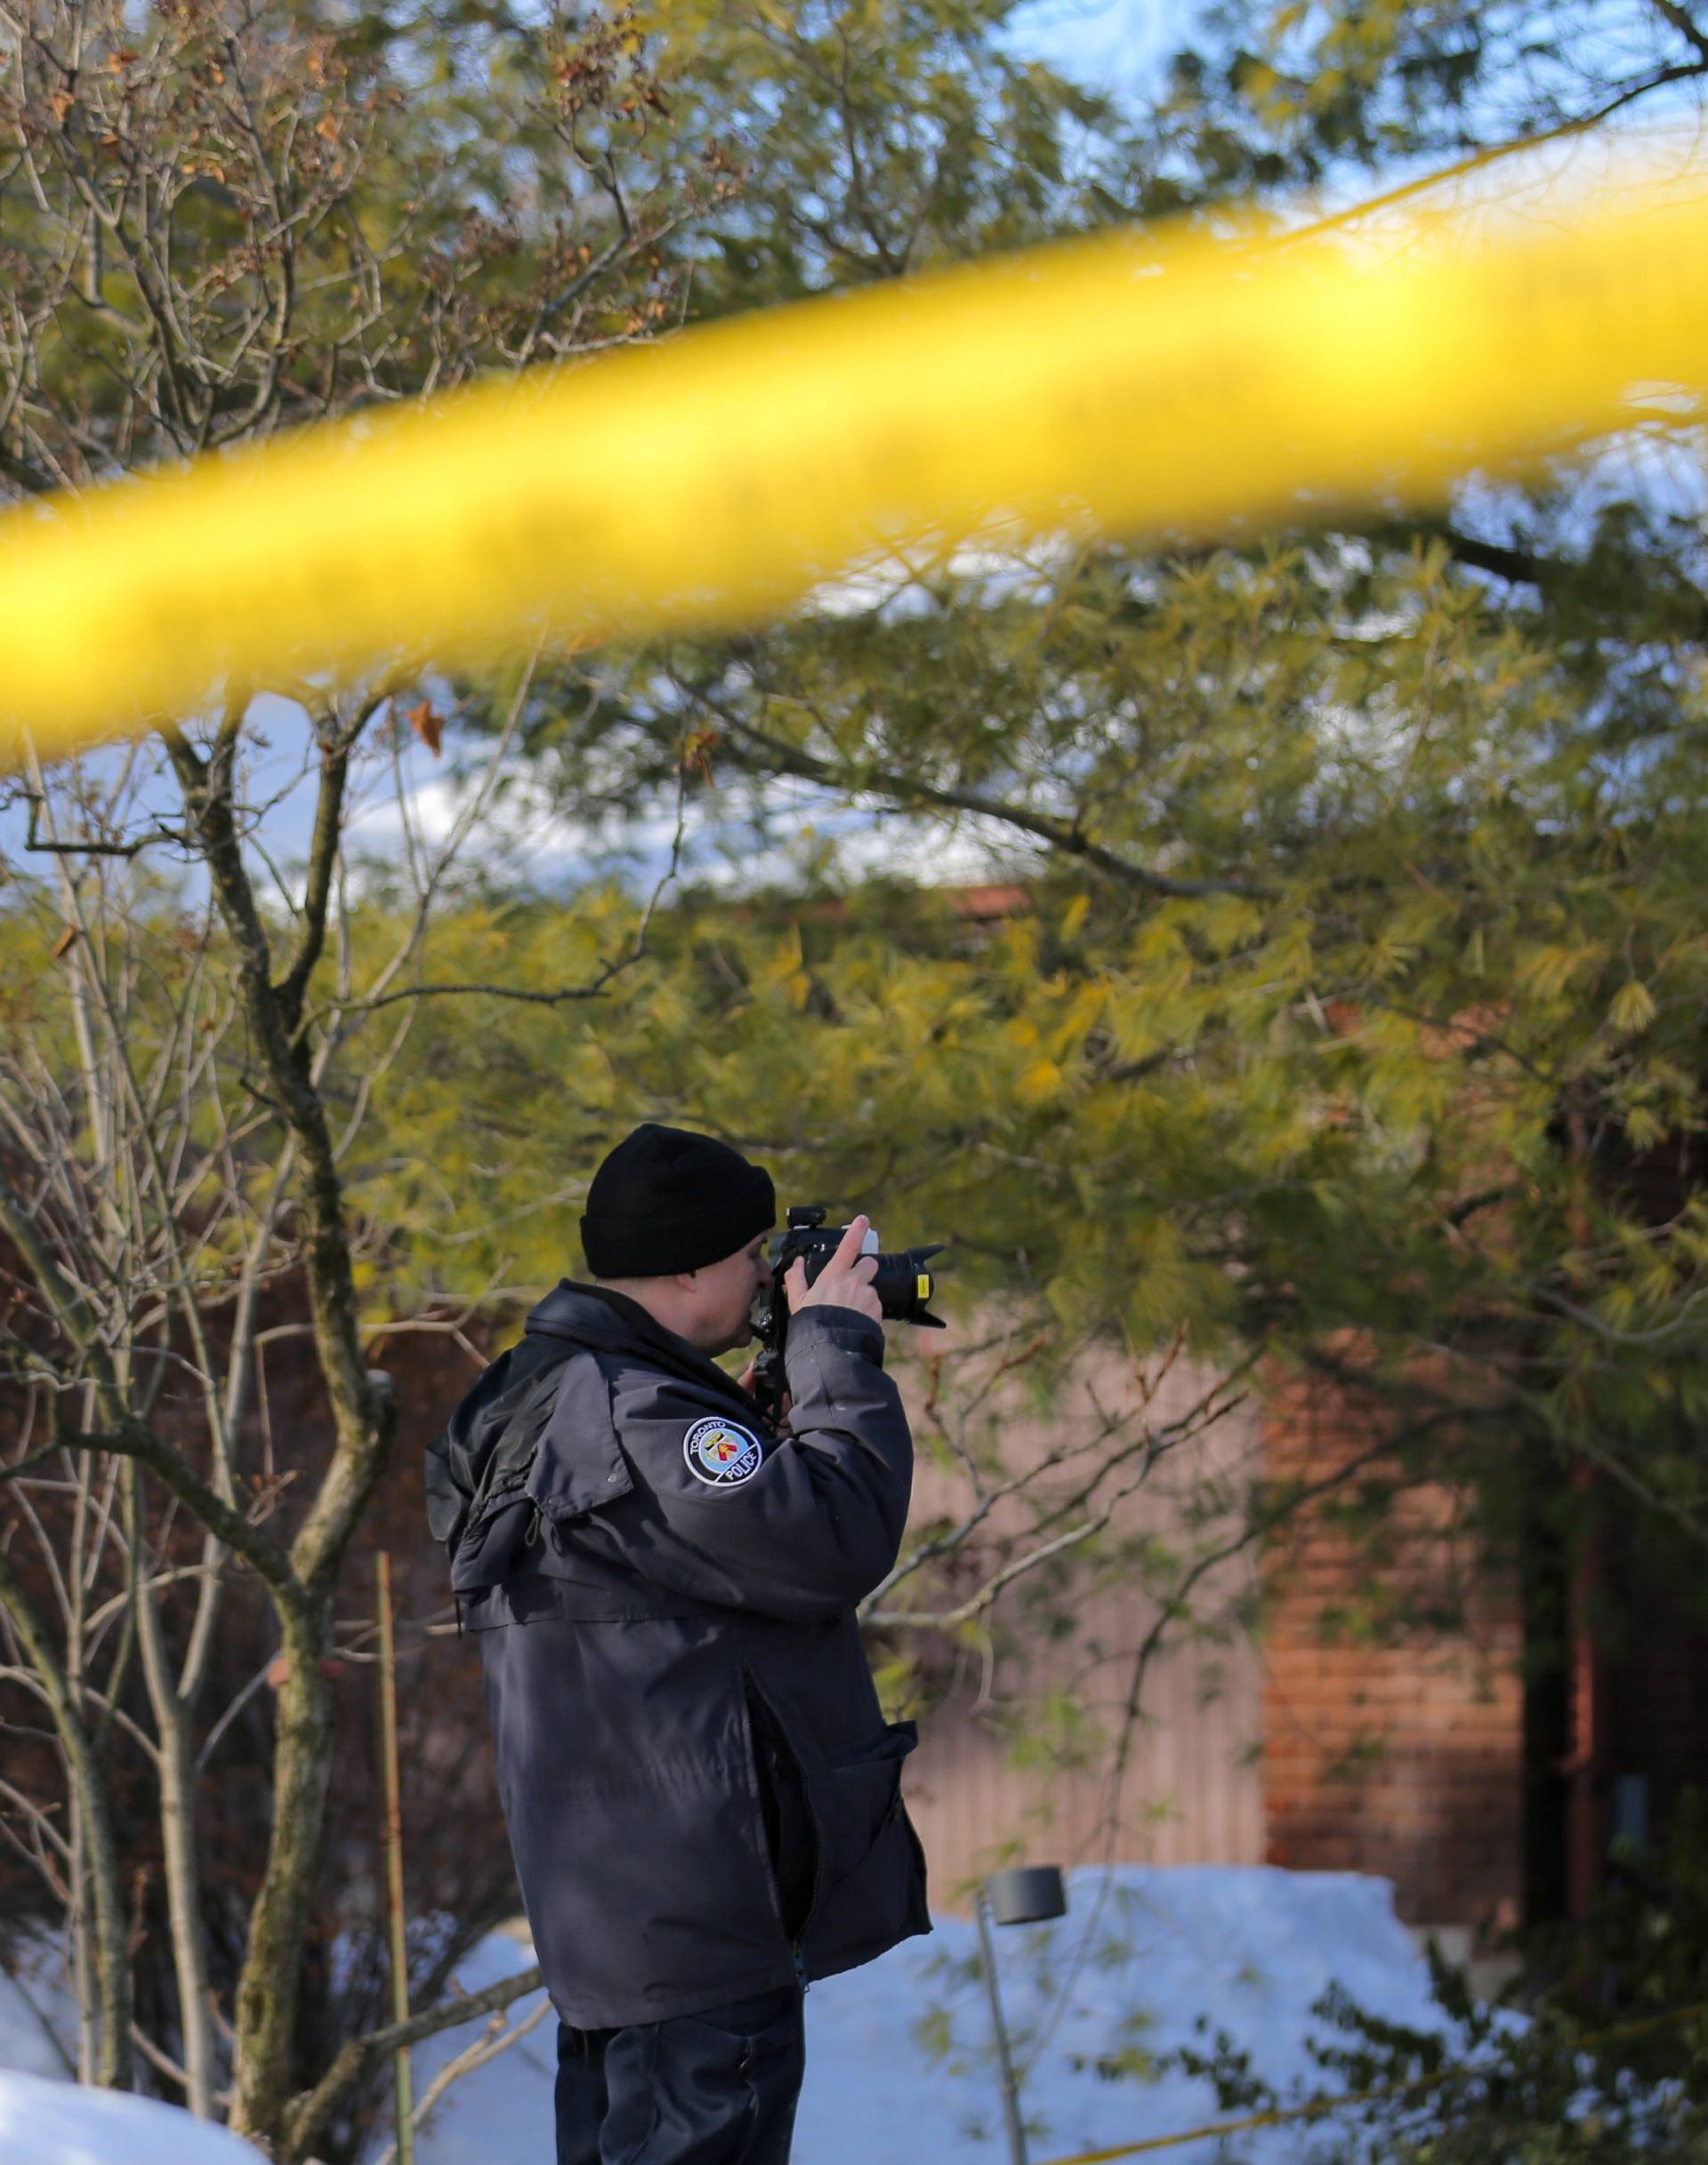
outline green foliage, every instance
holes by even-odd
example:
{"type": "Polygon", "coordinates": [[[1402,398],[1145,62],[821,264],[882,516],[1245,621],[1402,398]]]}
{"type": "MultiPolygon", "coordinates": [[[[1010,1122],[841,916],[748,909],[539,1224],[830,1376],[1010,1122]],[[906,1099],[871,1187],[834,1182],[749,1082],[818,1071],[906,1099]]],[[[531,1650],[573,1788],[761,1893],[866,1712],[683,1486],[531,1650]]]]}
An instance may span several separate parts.
{"type": "Polygon", "coordinates": [[[726,141],[741,163],[745,185],[727,211],[701,226],[694,306],[701,314],[793,300],[1042,238],[1098,212],[1096,189],[1120,129],[1107,102],[1008,52],[1003,39],[1015,0],[648,0],[632,13],[637,28],[656,33],[652,52],[682,133],[726,141]]]}
{"type": "Polygon", "coordinates": [[[1591,0],[1566,11],[1538,0],[1227,0],[1205,11],[1200,36],[1174,58],[1157,119],[1192,152],[1200,175],[1221,191],[1267,187],[1277,181],[1388,177],[1583,127],[1613,114],[1677,118],[1694,109],[1708,68],[1702,26],[1690,6],[1625,7],[1619,0],[1591,0]]]}
{"type": "MultiPolygon", "coordinates": [[[[1614,655],[1586,703],[1582,651],[1501,607],[1435,545],[1379,558],[1346,543],[1140,565],[1108,551],[1012,575],[939,580],[908,599],[636,666],[614,727],[649,732],[660,754],[693,717],[716,730],[703,812],[736,820],[786,740],[839,789],[982,817],[1025,894],[995,919],[969,922],[953,899],[839,875],[834,851],[733,912],[719,892],[684,892],[621,1005],[467,1024],[442,1011],[419,1040],[435,1090],[455,1075],[455,1118],[471,1139],[492,1088],[513,1123],[521,1045],[558,1047],[528,1100],[547,1131],[603,1133],[637,1107],[695,1116],[767,1149],[791,1188],[882,1211],[905,1192],[912,1233],[953,1227],[956,1285],[1026,1297],[1058,1332],[1105,1326],[1154,1348],[1181,1327],[1199,1354],[1357,1375],[1398,1401],[1428,1464],[1504,1475],[1512,1426],[1611,1461],[1664,1510],[1700,1524],[1703,1469],[1684,1409],[1699,1402],[1707,1221],[1695,1191],[1707,963],[1692,869],[1708,841],[1701,684],[1666,656],[1614,655]]],[[[566,933],[534,931],[510,950],[528,968],[566,933]]],[[[517,922],[571,924],[574,913],[530,904],[517,922]]]]}

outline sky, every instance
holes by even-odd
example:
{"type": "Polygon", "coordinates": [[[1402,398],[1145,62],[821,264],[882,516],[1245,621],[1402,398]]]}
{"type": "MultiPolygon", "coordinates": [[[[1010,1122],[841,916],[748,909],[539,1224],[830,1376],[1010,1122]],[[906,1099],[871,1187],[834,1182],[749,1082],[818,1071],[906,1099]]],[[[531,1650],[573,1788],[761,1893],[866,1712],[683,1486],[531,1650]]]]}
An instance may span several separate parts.
{"type": "Polygon", "coordinates": [[[1011,50],[1046,62],[1087,86],[1120,95],[1138,88],[1155,62],[1180,42],[1195,10],[1162,0],[1032,0],[1015,12],[1010,39],[1011,50]]]}

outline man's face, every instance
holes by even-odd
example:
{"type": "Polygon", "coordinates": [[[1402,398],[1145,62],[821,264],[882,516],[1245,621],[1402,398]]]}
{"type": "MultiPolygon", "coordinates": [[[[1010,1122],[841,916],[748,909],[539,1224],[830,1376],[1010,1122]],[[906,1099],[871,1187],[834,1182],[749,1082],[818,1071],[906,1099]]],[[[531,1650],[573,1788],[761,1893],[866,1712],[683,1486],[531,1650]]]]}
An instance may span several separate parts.
{"type": "Polygon", "coordinates": [[[747,1344],[752,1336],[751,1312],[757,1295],[770,1284],[771,1274],[768,1253],[769,1234],[761,1234],[728,1258],[693,1272],[690,1300],[693,1331],[685,1333],[700,1350],[714,1354],[747,1344]]]}

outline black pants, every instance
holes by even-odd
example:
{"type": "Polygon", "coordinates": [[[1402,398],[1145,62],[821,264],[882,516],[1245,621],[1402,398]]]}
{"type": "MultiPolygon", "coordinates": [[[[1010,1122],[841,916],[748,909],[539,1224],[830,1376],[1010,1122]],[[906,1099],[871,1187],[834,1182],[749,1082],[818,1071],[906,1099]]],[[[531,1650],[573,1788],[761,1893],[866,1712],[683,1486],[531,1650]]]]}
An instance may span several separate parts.
{"type": "Polygon", "coordinates": [[[802,2000],[798,1992],[785,1989],[689,2016],[611,2030],[576,2031],[560,2024],[555,2098],[558,2165],[787,2165],[796,2105],[804,2070],[802,2000]]]}

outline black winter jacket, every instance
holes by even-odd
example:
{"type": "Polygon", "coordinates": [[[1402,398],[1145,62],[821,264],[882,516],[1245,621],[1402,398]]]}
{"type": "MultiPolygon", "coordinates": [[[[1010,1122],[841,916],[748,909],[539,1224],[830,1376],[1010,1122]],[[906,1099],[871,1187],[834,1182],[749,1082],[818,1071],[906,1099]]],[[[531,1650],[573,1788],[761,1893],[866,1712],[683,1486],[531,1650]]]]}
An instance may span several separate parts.
{"type": "Polygon", "coordinates": [[[531,1314],[522,1340],[487,1370],[428,1453],[429,1523],[452,1551],[452,1582],[483,1656],[501,1795],[525,1904],[554,2007],[576,2029],[655,2022],[858,1965],[929,1926],[922,1852],[899,1797],[900,1763],[915,1741],[912,1724],[883,1724],[853,1611],[896,1559],[910,1495],[913,1445],[876,1326],[850,1309],[810,1306],[790,1322],[790,1432],[772,1434],[745,1392],[711,1362],[623,1296],[564,1282],[531,1314]]]}

